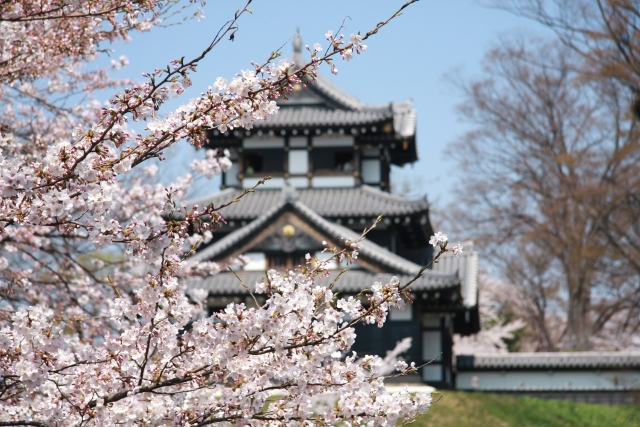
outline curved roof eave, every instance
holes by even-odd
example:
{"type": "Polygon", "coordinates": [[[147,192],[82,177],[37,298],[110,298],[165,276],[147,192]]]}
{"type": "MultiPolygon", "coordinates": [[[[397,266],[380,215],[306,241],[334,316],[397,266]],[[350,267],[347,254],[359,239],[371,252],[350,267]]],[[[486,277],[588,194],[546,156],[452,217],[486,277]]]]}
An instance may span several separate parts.
{"type": "MultiPolygon", "coordinates": [[[[315,188],[297,189],[298,198],[306,205],[323,217],[334,218],[341,218],[354,216],[375,217],[379,215],[390,216],[403,216],[429,212],[429,203],[424,199],[411,200],[400,196],[385,192],[367,185],[363,185],[353,188],[315,188]]],[[[272,206],[274,198],[280,194],[282,190],[270,189],[259,189],[255,193],[247,194],[240,203],[232,203],[221,212],[225,218],[231,220],[251,220],[256,218],[272,206]]],[[[202,207],[212,203],[217,206],[227,203],[241,195],[243,190],[232,188],[228,188],[223,191],[186,202],[189,209],[195,205],[202,207]]]]}
{"type": "Polygon", "coordinates": [[[318,74],[315,81],[309,84],[308,88],[328,98],[338,105],[343,109],[375,113],[405,113],[412,110],[412,100],[410,99],[390,103],[376,104],[368,104],[347,92],[322,75],[318,74]]]}
{"type": "MultiPolygon", "coordinates": [[[[211,245],[198,252],[190,258],[190,262],[200,262],[215,259],[222,256],[234,247],[260,230],[280,212],[285,209],[287,205],[290,206],[323,233],[334,240],[338,241],[343,238],[355,241],[361,236],[348,228],[324,219],[307,206],[298,200],[292,201],[283,200],[245,226],[232,232],[211,245]]],[[[383,266],[388,270],[398,274],[415,275],[420,271],[421,266],[399,256],[369,240],[364,240],[359,243],[360,249],[360,255],[383,266]]]]}
{"type": "MultiPolygon", "coordinates": [[[[246,288],[239,282],[238,277],[247,285],[251,287],[255,284],[264,280],[265,272],[239,271],[235,273],[223,272],[213,276],[197,277],[190,277],[183,280],[188,288],[204,289],[212,296],[244,295],[248,293],[246,288]]],[[[334,285],[334,291],[345,294],[352,293],[357,293],[377,282],[388,283],[394,275],[389,273],[370,273],[353,269],[345,272],[334,285]]],[[[460,287],[456,277],[432,275],[425,275],[412,283],[411,290],[418,292],[423,292],[449,290],[454,290],[460,287]]],[[[329,286],[337,277],[340,271],[330,271],[328,275],[323,277],[316,277],[315,281],[318,286],[329,286]]],[[[395,275],[402,284],[409,282],[414,277],[405,275],[395,275]]]]}

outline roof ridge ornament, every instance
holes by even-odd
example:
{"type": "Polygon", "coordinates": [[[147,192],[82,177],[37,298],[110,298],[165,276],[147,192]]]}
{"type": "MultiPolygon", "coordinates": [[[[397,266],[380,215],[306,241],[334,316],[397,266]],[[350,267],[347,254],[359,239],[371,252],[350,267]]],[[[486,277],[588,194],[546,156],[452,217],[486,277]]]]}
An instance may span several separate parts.
{"type": "Polygon", "coordinates": [[[281,191],[281,200],[285,203],[294,203],[299,199],[299,195],[297,191],[294,187],[290,185],[290,184],[287,178],[285,181],[281,191]]]}
{"type": "Polygon", "coordinates": [[[303,56],[302,51],[302,41],[299,27],[297,27],[293,42],[293,52],[292,59],[296,70],[301,68],[306,62],[303,56]]]}
{"type": "Polygon", "coordinates": [[[293,42],[294,53],[301,53],[302,49],[302,42],[300,34],[300,31],[299,26],[296,30],[296,35],[293,42]]]}

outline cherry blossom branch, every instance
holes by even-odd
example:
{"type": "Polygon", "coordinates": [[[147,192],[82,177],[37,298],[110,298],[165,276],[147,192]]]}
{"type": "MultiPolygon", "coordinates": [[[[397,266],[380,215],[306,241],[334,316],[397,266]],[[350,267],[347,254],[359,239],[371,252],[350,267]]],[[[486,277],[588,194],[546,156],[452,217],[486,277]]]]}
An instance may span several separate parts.
{"type": "MultiPolygon", "coordinates": [[[[155,70],[148,83],[132,88],[113,98],[110,107],[100,111],[100,120],[76,128],[71,137],[40,148],[27,159],[14,149],[0,159],[3,169],[0,214],[5,252],[0,255],[0,285],[5,293],[18,292],[7,327],[0,329],[0,374],[4,380],[2,404],[16,423],[34,417],[34,407],[57,408],[51,419],[73,425],[110,425],[126,423],[119,413],[148,425],[166,424],[168,418],[178,424],[193,420],[209,424],[220,418],[261,421],[304,420],[310,423],[336,424],[343,420],[380,425],[403,424],[428,408],[430,398],[426,394],[393,396],[402,406],[397,411],[384,403],[390,396],[376,375],[378,358],[367,356],[356,364],[354,355],[341,360],[340,354],[349,350],[356,336],[343,315],[383,324],[389,307],[404,302],[397,283],[375,285],[365,293],[372,301],[367,309],[333,295],[330,288],[314,286],[314,279],[325,272],[322,264],[284,276],[267,272],[268,298],[263,306],[249,309],[242,304],[234,304],[207,318],[192,304],[205,298],[195,289],[193,299],[186,298],[184,285],[177,279],[182,264],[201,238],[189,232],[207,232],[223,220],[216,206],[185,208],[174,201],[183,198],[191,178],[181,178],[167,190],[132,180],[133,186],[119,178],[147,159],[163,155],[161,151],[182,138],[201,145],[205,129],[229,130],[267,119],[277,111],[274,99],[289,94],[294,84],[314,80],[319,65],[326,61],[335,72],[334,55],[347,59],[367,48],[361,43],[390,20],[380,23],[363,37],[354,33],[347,44],[341,36],[328,36],[333,50],[322,56],[315,49],[310,64],[271,63],[280,53],[272,54],[267,62],[239,75],[231,83],[219,78],[213,89],[162,120],[155,115],[167,96],[190,83],[188,76],[197,62],[174,61],[166,71],[155,70]],[[306,414],[299,402],[305,395],[341,389],[339,405],[321,415],[306,414]],[[82,246],[83,238],[91,251],[86,255],[98,261],[101,247],[111,260],[108,264],[66,259],[82,246]],[[123,128],[129,118],[149,120],[147,135],[133,137],[123,128]],[[287,398],[274,402],[267,401],[270,391],[280,390],[287,398]],[[210,391],[224,387],[223,398],[213,398],[210,391]],[[107,281],[112,290],[94,284],[107,281]],[[111,249],[124,248],[114,257],[111,249]],[[69,334],[68,324],[79,329],[69,334]],[[26,251],[37,248],[31,257],[26,251]]],[[[357,256],[360,237],[333,254],[352,262],[357,256]]],[[[212,44],[236,30],[233,25],[244,9],[217,34],[212,44]]],[[[1,148],[14,145],[9,130],[0,139],[1,148]]]]}

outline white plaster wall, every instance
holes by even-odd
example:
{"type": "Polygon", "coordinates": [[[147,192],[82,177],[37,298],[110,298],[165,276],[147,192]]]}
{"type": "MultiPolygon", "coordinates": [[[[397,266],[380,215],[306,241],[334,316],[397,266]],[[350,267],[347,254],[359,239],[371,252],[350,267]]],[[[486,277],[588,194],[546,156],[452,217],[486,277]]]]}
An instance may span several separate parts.
{"type": "Polygon", "coordinates": [[[315,147],[349,147],[354,145],[354,137],[350,136],[338,134],[333,134],[331,135],[325,134],[320,136],[316,136],[312,138],[312,145],[315,147]]]}
{"type": "MultiPolygon", "coordinates": [[[[269,180],[267,180],[264,184],[259,187],[259,189],[276,189],[284,187],[284,178],[280,177],[274,177],[269,180]]],[[[244,178],[242,181],[242,186],[245,190],[251,188],[257,184],[262,178],[244,178]]]]}
{"type": "Polygon", "coordinates": [[[308,178],[304,177],[290,177],[292,178],[288,178],[288,181],[289,185],[295,188],[307,188],[308,186],[308,178]]]}
{"type": "Polygon", "coordinates": [[[331,177],[312,177],[312,187],[317,188],[326,188],[347,187],[351,187],[355,186],[355,178],[352,176],[335,176],[331,177]]]}
{"type": "Polygon", "coordinates": [[[640,389],[640,371],[626,371],[622,370],[610,371],[601,371],[597,370],[589,371],[556,370],[542,371],[521,371],[465,371],[457,373],[456,388],[462,390],[561,390],[615,390],[640,389]]]}
{"type": "Polygon", "coordinates": [[[278,137],[274,137],[266,135],[243,140],[243,148],[284,148],[284,138],[278,137]]]}

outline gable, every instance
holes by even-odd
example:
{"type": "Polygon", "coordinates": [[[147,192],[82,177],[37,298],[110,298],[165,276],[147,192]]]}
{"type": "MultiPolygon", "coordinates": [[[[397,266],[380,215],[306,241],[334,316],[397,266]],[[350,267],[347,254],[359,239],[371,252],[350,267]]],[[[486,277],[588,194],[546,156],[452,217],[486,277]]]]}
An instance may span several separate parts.
{"type": "MultiPolygon", "coordinates": [[[[249,252],[266,251],[294,254],[316,253],[323,249],[322,241],[326,241],[329,247],[344,248],[344,240],[355,240],[359,238],[359,234],[347,228],[324,219],[302,203],[297,201],[281,201],[252,222],[202,249],[191,258],[192,261],[220,261],[249,252]]],[[[411,262],[368,240],[359,243],[360,249],[356,264],[360,268],[373,273],[415,274],[420,270],[420,266],[411,262]]]]}

